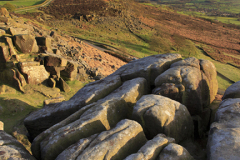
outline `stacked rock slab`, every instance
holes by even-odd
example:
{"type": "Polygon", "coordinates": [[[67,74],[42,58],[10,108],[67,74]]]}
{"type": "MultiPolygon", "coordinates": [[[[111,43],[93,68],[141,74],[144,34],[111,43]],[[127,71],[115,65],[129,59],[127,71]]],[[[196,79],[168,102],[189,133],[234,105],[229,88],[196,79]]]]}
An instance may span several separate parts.
{"type": "MultiPolygon", "coordinates": [[[[91,104],[84,107],[61,122],[55,125],[43,132],[34,139],[32,146],[32,151],[35,157],[40,157],[40,149],[42,153],[42,156],[47,155],[49,156],[53,154],[52,150],[56,151],[54,154],[59,154],[62,150],[66,148],[72,144],[77,142],[79,139],[87,137],[105,130],[108,130],[115,126],[121,119],[127,118],[130,114],[133,106],[142,95],[146,93],[146,80],[143,78],[137,78],[132,80],[124,82],[123,85],[106,97],[96,102],[91,104]],[[43,150],[46,152],[46,154],[43,154],[43,150]],[[64,134],[66,136],[60,136],[64,134]]],[[[54,158],[57,155],[53,155],[54,158]]]]}
{"type": "Polygon", "coordinates": [[[119,87],[125,81],[140,77],[146,78],[148,84],[146,88],[150,89],[150,82],[153,84],[155,78],[160,74],[170,67],[171,64],[181,59],[181,55],[177,54],[165,54],[163,55],[157,55],[148,57],[131,62],[128,64],[123,66],[111,75],[103,79],[89,84],[80,90],[68,101],[49,106],[46,106],[42,109],[33,113],[25,119],[25,125],[33,138],[35,137],[43,131],[55,124],[66,118],[72,114],[86,105],[96,101],[106,96],[119,87]]]}
{"type": "Polygon", "coordinates": [[[217,93],[218,87],[216,76],[216,69],[214,65],[210,61],[206,60],[199,60],[193,57],[176,62],[172,64],[170,68],[160,75],[155,79],[155,86],[157,86],[153,91],[154,94],[159,94],[173,99],[178,101],[183,104],[187,107],[191,115],[198,115],[202,113],[204,107],[206,107],[214,100],[217,93]]]}
{"type": "Polygon", "coordinates": [[[31,160],[36,160],[25,148],[25,147],[14,138],[12,136],[1,130],[0,131],[0,158],[1,160],[10,159],[31,160]]]}
{"type": "Polygon", "coordinates": [[[94,135],[90,137],[85,139],[81,139],[80,141],[73,145],[68,148],[59,155],[56,159],[57,160],[74,159],[82,160],[91,159],[99,159],[97,160],[110,159],[114,160],[119,159],[123,159],[129,155],[137,151],[141,146],[145,144],[147,140],[143,132],[141,125],[134,121],[125,119],[121,121],[114,127],[114,128],[108,131],[101,132],[100,134],[94,135]],[[77,145],[81,143],[81,141],[85,141],[85,144],[79,146],[77,145]],[[74,157],[72,156],[75,155],[74,157]]]}
{"type": "Polygon", "coordinates": [[[239,144],[240,138],[240,99],[239,92],[240,88],[239,85],[240,81],[238,81],[227,89],[224,95],[223,100],[220,104],[220,105],[215,115],[215,122],[211,124],[211,126],[209,134],[208,145],[207,144],[208,158],[209,160],[222,159],[228,159],[235,160],[239,159],[240,155],[240,142],[239,144]]]}

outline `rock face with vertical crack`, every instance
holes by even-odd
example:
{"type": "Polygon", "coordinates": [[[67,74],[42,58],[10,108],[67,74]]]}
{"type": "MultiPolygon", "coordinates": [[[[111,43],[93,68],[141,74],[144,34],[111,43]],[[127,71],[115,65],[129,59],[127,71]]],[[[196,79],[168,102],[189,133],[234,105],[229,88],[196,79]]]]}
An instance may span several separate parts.
{"type": "Polygon", "coordinates": [[[158,134],[161,133],[165,134],[165,135],[173,138],[178,142],[191,137],[193,133],[193,123],[190,115],[186,107],[178,102],[177,102],[166,97],[165,97],[158,95],[145,95],[138,101],[134,107],[133,111],[132,118],[133,119],[137,121],[142,125],[145,132],[148,138],[152,138],[158,134]]]}
{"type": "Polygon", "coordinates": [[[240,150],[240,146],[239,142],[240,138],[240,98],[235,98],[233,99],[229,98],[223,101],[222,101],[216,113],[215,118],[215,122],[211,124],[207,148],[208,154],[208,159],[212,160],[217,159],[230,159],[235,160],[239,159],[240,155],[239,150],[240,150]]]}
{"type": "Polygon", "coordinates": [[[155,79],[155,84],[156,88],[153,90],[153,94],[163,95],[178,101],[183,104],[187,107],[191,115],[197,115],[202,113],[204,107],[206,107],[214,100],[217,93],[218,85],[216,77],[216,69],[214,65],[210,61],[204,60],[199,60],[193,57],[173,63],[170,68],[160,75],[155,79]]]}

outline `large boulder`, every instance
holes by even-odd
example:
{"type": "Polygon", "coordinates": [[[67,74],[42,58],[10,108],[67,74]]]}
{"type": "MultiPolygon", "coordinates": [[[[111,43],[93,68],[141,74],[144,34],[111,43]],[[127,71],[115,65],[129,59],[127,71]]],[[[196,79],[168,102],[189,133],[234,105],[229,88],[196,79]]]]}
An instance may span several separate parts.
{"type": "Polygon", "coordinates": [[[240,155],[240,146],[239,142],[240,138],[240,98],[232,99],[228,98],[221,103],[218,110],[217,110],[215,118],[215,122],[212,124],[210,129],[208,143],[207,147],[208,155],[208,159],[212,160],[219,159],[228,159],[235,160],[239,159],[240,155]]]}
{"type": "Polygon", "coordinates": [[[38,62],[19,62],[19,68],[21,72],[24,76],[28,84],[39,84],[43,82],[49,78],[49,74],[45,69],[45,67],[38,62]]]}
{"type": "Polygon", "coordinates": [[[237,82],[233,84],[229,87],[227,88],[222,98],[223,100],[229,98],[240,98],[240,81],[237,82]]]}
{"type": "Polygon", "coordinates": [[[119,76],[114,76],[107,78],[97,81],[90,83],[86,85],[75,94],[69,101],[65,101],[60,103],[45,106],[43,109],[36,111],[30,114],[24,121],[24,123],[28,130],[30,134],[33,138],[35,137],[43,131],[57,123],[63,120],[69,116],[83,107],[100,99],[103,98],[116,89],[122,84],[121,80],[119,76]]]}
{"type": "Polygon", "coordinates": [[[218,86],[216,78],[216,69],[213,64],[209,61],[205,60],[199,60],[193,57],[189,58],[177,62],[172,64],[170,69],[167,70],[155,79],[155,84],[156,88],[153,91],[153,93],[169,97],[174,99],[185,105],[188,109],[191,115],[197,115],[202,113],[204,107],[207,107],[215,98],[216,93],[217,95],[217,90],[218,86]]]}
{"type": "Polygon", "coordinates": [[[164,159],[169,160],[194,160],[194,159],[185,148],[177,144],[171,143],[165,147],[160,154],[157,160],[166,160],[164,159]]]}
{"type": "MultiPolygon", "coordinates": [[[[116,126],[116,127],[108,131],[105,131],[101,133],[95,138],[91,142],[88,146],[86,146],[82,152],[74,157],[74,159],[82,160],[91,159],[96,159],[100,160],[109,159],[115,160],[118,159],[122,159],[126,158],[129,154],[136,152],[140,147],[146,143],[147,139],[146,139],[142,128],[137,122],[125,119],[125,120],[120,121],[116,126]]],[[[57,158],[57,160],[62,160],[62,158],[61,157],[65,154],[60,154],[57,158]]],[[[72,148],[72,147],[68,149],[69,150],[73,149],[72,148]]]]}
{"type": "Polygon", "coordinates": [[[27,53],[38,52],[39,48],[37,45],[37,43],[35,39],[35,37],[33,37],[33,36],[29,34],[24,34],[26,35],[15,35],[14,38],[14,42],[16,47],[19,51],[23,53],[27,53]]]}
{"type": "Polygon", "coordinates": [[[178,102],[170,99],[169,98],[158,95],[145,95],[138,101],[134,107],[132,115],[132,119],[136,120],[137,121],[142,125],[147,137],[152,138],[158,134],[161,133],[165,134],[165,135],[173,138],[178,142],[191,137],[193,134],[193,124],[192,119],[186,107],[178,102]]]}
{"type": "Polygon", "coordinates": [[[24,159],[31,160],[36,160],[25,148],[25,147],[14,138],[12,136],[1,130],[0,131],[0,159],[3,160],[8,159],[8,160],[13,159],[26,160],[24,159]]]}
{"type": "Polygon", "coordinates": [[[9,17],[10,16],[9,13],[6,8],[1,7],[0,10],[0,15],[5,17],[9,17]]]}
{"type": "Polygon", "coordinates": [[[124,81],[132,79],[139,77],[142,77],[146,79],[149,85],[154,85],[154,81],[156,77],[168,69],[169,69],[170,65],[175,62],[181,60],[182,58],[180,54],[172,54],[168,53],[170,54],[163,54],[155,55],[147,57],[132,61],[118,69],[117,71],[112,74],[115,75],[120,75],[122,80],[124,81]]]}
{"type": "Polygon", "coordinates": [[[169,143],[173,143],[176,141],[172,138],[167,137],[163,134],[159,134],[156,136],[151,140],[147,141],[147,143],[139,149],[137,153],[129,155],[128,157],[123,160],[155,160],[158,156],[164,147],[165,148],[169,143]]]}

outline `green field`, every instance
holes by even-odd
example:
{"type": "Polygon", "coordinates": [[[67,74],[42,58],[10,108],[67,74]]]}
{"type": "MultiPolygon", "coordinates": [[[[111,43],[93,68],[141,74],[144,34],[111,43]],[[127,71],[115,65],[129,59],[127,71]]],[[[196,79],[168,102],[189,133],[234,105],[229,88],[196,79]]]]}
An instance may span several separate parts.
{"type": "Polygon", "coordinates": [[[24,7],[36,5],[43,3],[45,0],[15,0],[13,1],[0,1],[0,5],[5,5],[3,4],[9,3],[13,5],[17,8],[21,8],[24,7]]]}

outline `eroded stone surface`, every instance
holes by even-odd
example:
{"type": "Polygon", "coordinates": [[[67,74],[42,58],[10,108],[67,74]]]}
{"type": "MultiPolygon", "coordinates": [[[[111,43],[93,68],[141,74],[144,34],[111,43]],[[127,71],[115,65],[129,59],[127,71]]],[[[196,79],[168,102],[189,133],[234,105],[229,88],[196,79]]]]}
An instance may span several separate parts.
{"type": "Polygon", "coordinates": [[[174,143],[170,143],[170,144],[166,146],[160,154],[158,158],[158,160],[166,160],[164,159],[169,160],[194,160],[194,159],[185,148],[179,145],[174,143]]]}
{"type": "Polygon", "coordinates": [[[142,125],[146,135],[152,138],[158,134],[161,133],[165,134],[167,136],[172,137],[177,141],[175,142],[179,142],[183,140],[192,136],[193,132],[193,123],[190,115],[186,107],[178,102],[170,99],[169,98],[158,95],[145,95],[138,101],[134,107],[133,111],[132,118],[133,119],[137,121],[142,125]]]}
{"type": "Polygon", "coordinates": [[[222,98],[223,100],[229,98],[240,98],[240,81],[239,81],[235,83],[229,87],[227,89],[225,92],[223,97],[222,98]]]}
{"type": "Polygon", "coordinates": [[[66,101],[52,105],[46,106],[42,109],[32,113],[24,120],[24,123],[28,130],[30,134],[33,138],[35,137],[43,131],[50,127],[66,118],[83,107],[100,99],[104,97],[113,91],[121,85],[121,80],[119,76],[114,76],[112,77],[103,79],[103,80],[96,81],[89,84],[85,86],[81,89],[68,101],[66,101]]]}

